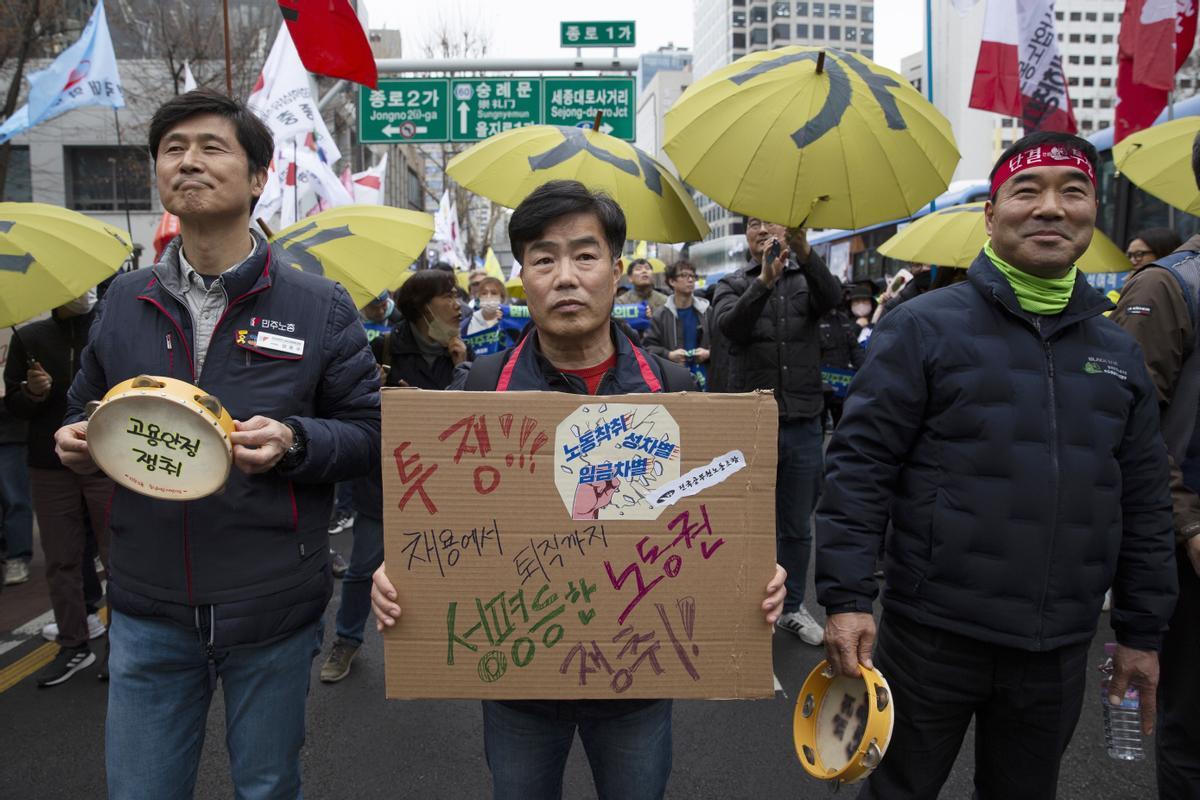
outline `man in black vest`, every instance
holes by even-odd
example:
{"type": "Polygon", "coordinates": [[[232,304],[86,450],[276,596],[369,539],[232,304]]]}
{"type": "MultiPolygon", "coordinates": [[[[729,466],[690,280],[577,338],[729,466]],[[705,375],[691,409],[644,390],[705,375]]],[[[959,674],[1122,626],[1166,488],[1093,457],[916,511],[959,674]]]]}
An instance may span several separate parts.
{"type": "Polygon", "coordinates": [[[110,799],[190,797],[195,783],[211,697],[219,678],[223,687],[233,795],[292,800],[301,794],[300,754],[311,660],[319,648],[322,614],[331,594],[328,531],[335,482],[366,474],[379,460],[379,375],[355,306],[345,288],[323,277],[301,271],[249,227],[251,209],[264,184],[273,147],[270,131],[241,103],[207,89],[170,99],[156,111],[149,128],[149,144],[163,206],[180,218],[181,235],[167,246],[157,266],[118,276],[101,302],[69,396],[66,423],[55,435],[62,464],[82,473],[96,471],[88,447],[84,406],[124,380],[144,374],[185,379],[218,398],[235,420],[231,470],[224,491],[192,502],[170,502],[117,488],[111,503],[110,678],[106,727],[106,772],[110,799]]]}
{"type": "MultiPolygon", "coordinates": [[[[515,257],[523,264],[522,277],[533,323],[515,347],[460,366],[458,380],[449,388],[485,391],[554,391],[594,395],[696,390],[688,370],[642,350],[613,324],[610,313],[622,269],[620,255],[626,233],[625,215],[613,200],[574,181],[551,181],[532,192],[513,213],[508,229],[515,257]]],[[[550,800],[561,797],[563,772],[577,726],[591,764],[600,800],[652,800],[663,797],[671,769],[671,700],[631,700],[545,701],[483,701],[485,750],[492,775],[495,800],[550,800]]],[[[382,565],[373,578],[372,601],[380,630],[395,623],[402,611],[382,565]]],[[[762,607],[768,623],[776,621],[783,600],[785,572],[777,566],[762,607]]]]}
{"type": "MultiPolygon", "coordinates": [[[[1200,680],[1200,545],[1200,425],[1196,425],[1200,402],[1200,359],[1197,335],[1200,331],[1197,306],[1200,301],[1200,235],[1192,237],[1174,253],[1136,270],[1126,283],[1112,320],[1139,340],[1163,415],[1163,431],[1172,460],[1172,496],[1176,537],[1179,598],[1163,643],[1158,698],[1159,722],[1156,740],[1156,763],[1159,797],[1166,800],[1200,797],[1200,680]]],[[[1192,166],[1195,179],[1200,188],[1200,135],[1193,144],[1192,166]]]]}

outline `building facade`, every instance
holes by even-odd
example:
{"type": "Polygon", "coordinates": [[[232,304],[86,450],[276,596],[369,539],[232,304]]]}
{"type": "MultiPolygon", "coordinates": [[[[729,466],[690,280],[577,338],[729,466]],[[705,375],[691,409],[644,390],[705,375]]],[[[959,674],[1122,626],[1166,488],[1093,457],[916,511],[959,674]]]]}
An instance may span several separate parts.
{"type": "MultiPolygon", "coordinates": [[[[838,2],[800,0],[695,0],[694,12],[693,72],[697,80],[747,54],[792,45],[832,48],[874,57],[875,31],[875,0],[842,0],[838,2]]],[[[719,274],[744,264],[744,232],[741,218],[701,195],[696,200],[712,231],[707,239],[690,249],[690,257],[701,273],[719,274]]]]}
{"type": "MultiPolygon", "coordinates": [[[[147,149],[148,124],[156,108],[182,88],[182,63],[155,51],[151,44],[167,35],[135,21],[127,3],[109,9],[109,22],[126,104],[117,114],[105,106],[74,109],[13,138],[2,200],[42,202],[82,212],[132,233],[137,266],[149,266],[154,254],[153,234],[164,210],[155,185],[152,160],[147,149]],[[118,145],[117,120],[121,127],[118,145]]],[[[334,167],[340,174],[345,167],[357,172],[377,163],[385,152],[390,156],[383,197],[384,204],[421,210],[424,206],[419,177],[425,168],[421,153],[411,145],[361,145],[354,140],[357,92],[346,91],[321,112],[344,157],[334,167]]],[[[239,56],[256,77],[277,30],[278,13],[268,6],[270,24],[248,40],[256,50],[239,56]]],[[[204,59],[189,62],[200,83],[224,91],[223,61],[204,59]]],[[[372,46],[385,46],[387,55],[399,55],[398,32],[371,33],[372,46]]],[[[247,10],[248,2],[230,3],[235,18],[247,10]]],[[[48,59],[28,63],[26,74],[49,64],[48,59]]],[[[325,93],[334,81],[320,79],[318,95],[325,93]]],[[[80,29],[92,8],[81,7],[80,29]]],[[[69,45],[74,37],[65,37],[62,47],[69,45]]],[[[3,79],[10,79],[11,71],[4,72],[3,79]]]]}

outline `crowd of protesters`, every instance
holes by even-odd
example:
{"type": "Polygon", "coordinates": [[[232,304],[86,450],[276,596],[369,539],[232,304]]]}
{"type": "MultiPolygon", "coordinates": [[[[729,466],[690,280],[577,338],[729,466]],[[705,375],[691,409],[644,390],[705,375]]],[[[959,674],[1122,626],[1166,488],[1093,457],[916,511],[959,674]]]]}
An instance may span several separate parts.
{"type": "MultiPolygon", "coordinates": [[[[773,390],[779,414],[775,575],[762,591],[765,620],[809,645],[824,646],[834,668],[849,676],[878,663],[896,696],[896,728],[888,755],[859,797],[936,798],[972,719],[977,720],[975,780],[980,797],[1051,796],[1084,699],[1088,646],[1110,587],[1118,645],[1112,694],[1139,687],[1147,734],[1156,722],[1160,797],[1200,797],[1200,629],[1200,427],[1199,236],[1182,243],[1170,228],[1141,230],[1126,248],[1133,272],[1115,309],[1074,268],[1095,226],[1097,152],[1082,138],[1036,133],[1010,147],[993,170],[986,246],[968,270],[915,264],[891,284],[838,282],[801,229],[745,218],[747,264],[701,290],[693,264],[676,259],[659,279],[648,259],[624,260],[626,217],[616,202],[573,181],[547,182],[519,204],[508,226],[514,254],[523,264],[524,307],[520,315],[501,280],[476,270],[463,293],[447,264],[421,270],[358,310],[340,285],[294,269],[250,227],[248,199],[261,193],[272,148],[270,133],[242,104],[201,89],[163,104],[149,126],[158,192],[182,229],[153,269],[121,275],[105,286],[18,330],[9,353],[0,418],[0,525],[7,553],[3,583],[28,582],[36,519],[55,619],[42,633],[61,647],[37,684],[55,687],[94,664],[109,686],[105,765],[110,798],[191,796],[212,693],[223,685],[232,777],[239,796],[298,797],[310,664],[323,646],[322,615],[340,577],[336,633],[318,673],[330,685],[347,678],[373,612],[380,631],[402,613],[384,569],[379,389],[563,392],[577,394],[773,390]],[[85,406],[120,381],[145,372],[202,382],[236,417],[232,473],[225,491],[181,508],[118,489],[95,466],[87,449],[85,406]],[[213,332],[226,313],[295,322],[306,338],[306,358],[285,361],[213,332]],[[808,611],[804,595],[813,556],[824,625],[808,611]],[[354,536],[349,563],[331,558],[330,534],[354,536]],[[641,308],[635,326],[613,315],[624,304],[641,308]],[[274,514],[279,497],[290,497],[293,515],[274,514]],[[881,579],[886,586],[878,631],[875,614],[881,579]],[[111,617],[108,631],[96,613],[106,601],[111,617]]],[[[483,702],[483,744],[497,798],[558,798],[570,743],[579,732],[601,798],[661,798],[671,771],[671,700],[483,702]]]]}

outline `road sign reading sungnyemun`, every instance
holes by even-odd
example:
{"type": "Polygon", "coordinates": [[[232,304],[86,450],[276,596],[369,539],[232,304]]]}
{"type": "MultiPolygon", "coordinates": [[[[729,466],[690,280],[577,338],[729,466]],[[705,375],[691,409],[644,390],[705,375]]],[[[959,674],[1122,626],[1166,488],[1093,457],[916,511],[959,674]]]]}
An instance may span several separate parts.
{"type": "Polygon", "coordinates": [[[359,142],[371,143],[443,142],[449,140],[450,106],[449,79],[411,79],[379,80],[377,89],[373,90],[364,86],[360,87],[359,118],[359,142]]]}
{"type": "Polygon", "coordinates": [[[598,111],[603,112],[600,130],[620,139],[632,141],[636,138],[635,79],[628,77],[566,78],[543,78],[543,86],[546,124],[591,127],[598,111]]]}
{"type": "Polygon", "coordinates": [[[487,78],[453,79],[451,83],[451,141],[476,141],[512,128],[539,124],[542,120],[542,89],[540,77],[524,78],[487,78]]]}
{"type": "Polygon", "coordinates": [[[560,22],[560,38],[562,47],[627,47],[635,45],[635,21],[565,22],[560,22]]]}

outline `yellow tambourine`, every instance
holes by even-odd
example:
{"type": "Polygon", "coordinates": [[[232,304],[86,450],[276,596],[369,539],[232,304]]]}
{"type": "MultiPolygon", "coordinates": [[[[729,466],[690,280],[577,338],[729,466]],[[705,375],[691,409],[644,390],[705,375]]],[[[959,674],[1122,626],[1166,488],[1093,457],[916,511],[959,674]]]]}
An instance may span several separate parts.
{"type": "Polygon", "coordinates": [[[143,375],[118,384],[108,391],[102,401],[89,403],[87,439],[92,458],[102,471],[120,485],[147,496],[172,500],[192,500],[210,495],[224,487],[231,467],[233,421],[217,398],[186,382],[170,378],[143,375]]]}
{"type": "Polygon", "coordinates": [[[805,771],[816,778],[850,784],[863,780],[880,764],[890,741],[894,722],[892,699],[887,682],[877,670],[861,667],[862,678],[835,676],[828,661],[822,661],[811,672],[800,690],[794,713],[793,732],[795,750],[805,771]]]}

